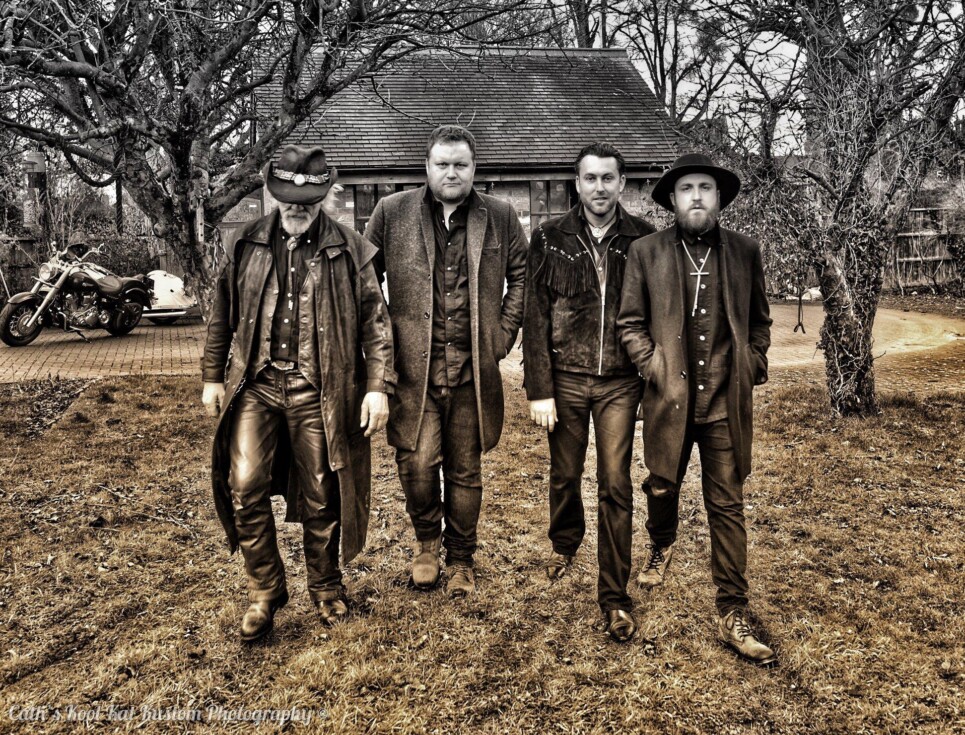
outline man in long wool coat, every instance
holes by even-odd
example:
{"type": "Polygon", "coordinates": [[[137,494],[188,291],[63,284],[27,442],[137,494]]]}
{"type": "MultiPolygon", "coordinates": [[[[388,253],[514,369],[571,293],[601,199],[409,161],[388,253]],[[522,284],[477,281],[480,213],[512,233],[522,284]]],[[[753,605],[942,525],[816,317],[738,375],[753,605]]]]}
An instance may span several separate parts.
{"type": "Polygon", "coordinates": [[[449,596],[460,597],[475,592],[473,564],[482,498],[481,454],[497,445],[503,422],[503,387],[498,364],[514,344],[522,320],[527,243],[512,204],[477,192],[473,187],[476,147],[474,135],[460,126],[445,125],[432,131],[426,150],[427,186],[380,199],[366,228],[366,237],[379,247],[387,281],[388,299],[398,350],[398,382],[388,426],[388,442],[397,449],[398,471],[417,540],[411,578],[418,588],[432,588],[440,578],[440,545],[445,544],[449,596]],[[445,478],[445,497],[441,497],[440,467],[445,478]]]}
{"type": "Polygon", "coordinates": [[[770,342],[770,320],[760,248],[755,240],[717,225],[719,214],[739,193],[740,181],[732,171],[716,166],[706,155],[690,154],[679,157],[653,188],[653,201],[675,213],[676,225],[633,242],[629,249],[617,326],[625,348],[645,381],[642,404],[645,463],[651,475],[643,486],[647,497],[650,544],[639,583],[651,588],[660,584],[666,575],[677,532],[679,491],[695,443],[701,458],[703,495],[711,533],[711,569],[717,591],[718,635],[744,658],[762,665],[775,663],[774,652],[755,637],[747,620],[748,588],[746,577],[747,539],[743,509],[743,482],[751,470],[752,388],[767,381],[767,352],[770,342]]]}
{"type": "Polygon", "coordinates": [[[217,283],[203,359],[203,402],[210,415],[219,417],[213,449],[212,477],[216,507],[232,552],[240,547],[245,561],[250,605],[241,622],[241,640],[256,641],[271,631],[275,612],[289,601],[285,573],[278,549],[270,495],[285,494],[288,521],[302,522],[309,592],[323,624],[332,624],[349,613],[339,565],[340,541],[343,560],[349,561],[364,547],[369,511],[370,471],[370,436],[386,425],[389,397],[395,382],[391,325],[373,264],[376,247],[320,211],[326,194],[337,178],[337,171],[327,166],[323,149],[288,146],[265,169],[266,189],[279,203],[279,209],[240,228],[217,283]]]}

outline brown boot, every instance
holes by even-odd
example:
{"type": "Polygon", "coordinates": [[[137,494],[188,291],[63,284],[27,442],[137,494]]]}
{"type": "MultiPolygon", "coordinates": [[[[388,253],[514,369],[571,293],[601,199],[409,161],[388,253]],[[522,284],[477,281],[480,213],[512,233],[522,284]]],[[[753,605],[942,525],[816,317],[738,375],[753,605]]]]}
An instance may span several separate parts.
{"type": "Polygon", "coordinates": [[[759,641],[754,635],[747,621],[744,610],[736,607],[725,616],[719,618],[718,625],[718,632],[722,641],[734,650],[744,659],[761,666],[770,666],[776,664],[777,659],[772,649],[759,641]]]}
{"type": "Polygon", "coordinates": [[[648,552],[646,566],[639,574],[637,579],[639,586],[650,589],[663,583],[673,552],[673,544],[665,547],[657,547],[649,543],[647,547],[648,552]]]}
{"type": "Polygon", "coordinates": [[[417,541],[414,556],[411,573],[412,580],[415,586],[421,589],[428,589],[436,585],[440,576],[440,558],[441,536],[428,541],[417,541]]]}
{"type": "Polygon", "coordinates": [[[268,634],[273,629],[273,617],[275,612],[286,605],[289,599],[287,590],[273,600],[260,601],[254,602],[250,605],[242,619],[240,635],[242,641],[249,643],[259,640],[268,634]]]}
{"type": "Polygon", "coordinates": [[[349,609],[348,602],[344,597],[341,597],[329,600],[323,600],[319,602],[316,609],[319,615],[320,622],[326,626],[331,626],[338,622],[345,620],[349,614],[349,609]]]}
{"type": "Polygon", "coordinates": [[[473,568],[469,564],[457,562],[449,565],[447,569],[448,581],[446,591],[450,598],[462,598],[472,595],[476,591],[473,568]]]}
{"type": "Polygon", "coordinates": [[[628,611],[616,609],[607,611],[607,622],[606,631],[614,641],[622,643],[627,642],[633,637],[636,632],[637,628],[636,622],[632,614],[628,611]]]}
{"type": "Polygon", "coordinates": [[[546,572],[549,579],[554,580],[562,578],[566,572],[572,565],[574,559],[574,555],[561,554],[553,550],[545,565],[546,572]]]}

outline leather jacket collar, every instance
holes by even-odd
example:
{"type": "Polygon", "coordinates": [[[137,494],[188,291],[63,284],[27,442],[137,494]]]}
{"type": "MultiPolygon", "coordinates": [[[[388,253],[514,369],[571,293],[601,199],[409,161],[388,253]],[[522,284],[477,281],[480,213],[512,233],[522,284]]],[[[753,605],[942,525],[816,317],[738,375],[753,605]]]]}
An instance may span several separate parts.
{"type": "MultiPolygon", "coordinates": [[[[346,244],[345,238],[328,215],[321,210],[310,227],[310,235],[318,244],[319,249],[342,246],[346,244]]],[[[254,221],[240,235],[238,239],[260,245],[271,245],[273,235],[279,226],[280,212],[277,208],[268,216],[254,221]]]]}
{"type": "MultiPolygon", "coordinates": [[[[617,203],[616,233],[621,236],[628,236],[634,239],[649,234],[647,230],[641,230],[635,220],[628,216],[621,203],[617,203]]],[[[584,228],[584,220],[582,216],[582,203],[578,202],[575,206],[568,211],[556,224],[557,228],[568,234],[580,234],[584,228]]]]}

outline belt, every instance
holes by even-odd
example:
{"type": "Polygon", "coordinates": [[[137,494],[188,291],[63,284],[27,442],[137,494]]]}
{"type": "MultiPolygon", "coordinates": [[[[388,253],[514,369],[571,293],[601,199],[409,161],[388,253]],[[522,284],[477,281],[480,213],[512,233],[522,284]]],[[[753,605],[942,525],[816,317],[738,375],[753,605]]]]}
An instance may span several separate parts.
{"type": "Polygon", "coordinates": [[[282,372],[288,372],[297,370],[298,366],[297,362],[282,360],[269,360],[269,365],[282,372]]]}

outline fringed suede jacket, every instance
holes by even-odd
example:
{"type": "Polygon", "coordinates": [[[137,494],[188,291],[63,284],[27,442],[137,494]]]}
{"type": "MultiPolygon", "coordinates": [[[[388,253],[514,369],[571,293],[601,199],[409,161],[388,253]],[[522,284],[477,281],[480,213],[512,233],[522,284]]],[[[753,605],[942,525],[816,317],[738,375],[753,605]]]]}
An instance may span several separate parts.
{"type": "Polygon", "coordinates": [[[528,400],[539,400],[554,397],[553,370],[559,370],[601,376],[633,375],[637,371],[616,335],[615,328],[628,249],[631,242],[655,231],[645,220],[631,215],[619,204],[614,235],[608,239],[605,261],[597,265],[592,250],[593,246],[581,213],[580,203],[563,216],[543,223],[532,234],[527,263],[526,296],[523,326],[524,382],[528,400]],[[605,268],[606,282],[602,290],[597,267],[605,268]]]}

